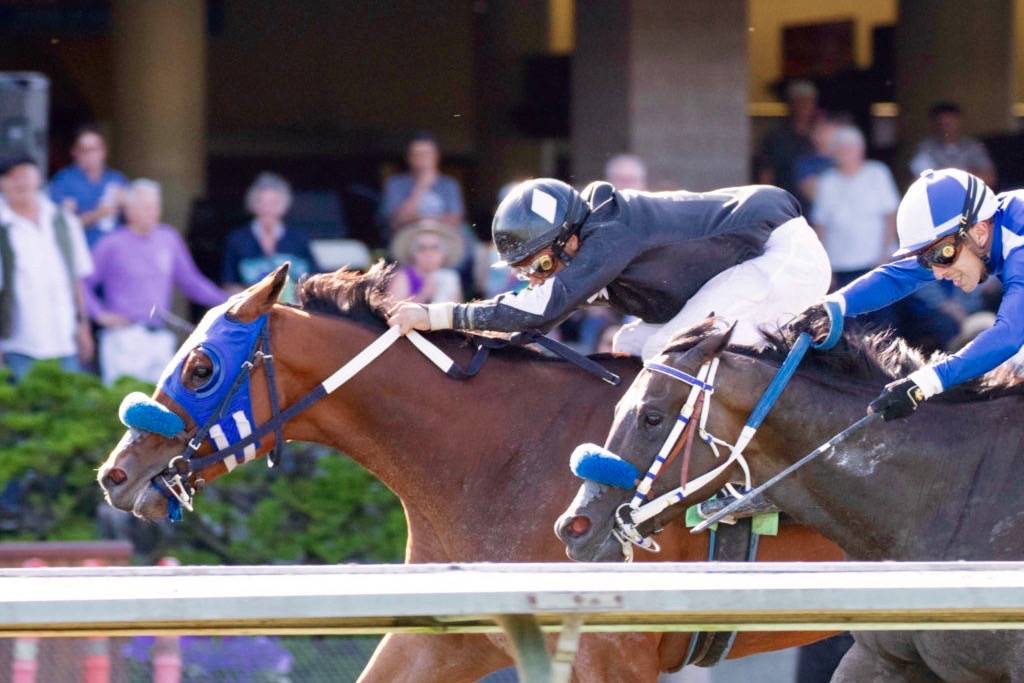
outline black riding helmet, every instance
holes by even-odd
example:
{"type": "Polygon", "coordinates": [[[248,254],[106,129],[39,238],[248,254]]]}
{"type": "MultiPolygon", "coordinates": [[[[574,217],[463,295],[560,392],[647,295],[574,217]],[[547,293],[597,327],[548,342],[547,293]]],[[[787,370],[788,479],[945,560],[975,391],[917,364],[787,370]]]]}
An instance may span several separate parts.
{"type": "Polygon", "coordinates": [[[580,194],[568,184],[553,178],[541,178],[526,181],[513,188],[498,207],[492,223],[492,238],[502,260],[496,266],[510,265],[522,261],[551,245],[556,257],[561,258],[565,244],[589,215],[589,207],[580,194]]]}

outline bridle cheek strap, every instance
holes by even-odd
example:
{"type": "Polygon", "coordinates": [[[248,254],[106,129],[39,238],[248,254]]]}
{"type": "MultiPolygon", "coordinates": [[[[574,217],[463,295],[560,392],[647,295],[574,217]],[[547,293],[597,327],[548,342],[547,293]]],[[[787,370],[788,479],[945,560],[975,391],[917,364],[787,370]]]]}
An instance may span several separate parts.
{"type": "MultiPolygon", "coordinates": [[[[734,444],[730,445],[707,432],[707,422],[718,364],[718,357],[702,366],[696,377],[675,368],[661,364],[646,364],[646,368],[690,385],[691,392],[679,418],[684,425],[690,420],[697,394],[703,393],[707,395],[701,410],[700,433],[702,440],[719,456],[718,445],[730,447],[729,457],[718,467],[648,502],[647,495],[664,461],[663,456],[671,450],[683,433],[678,424],[674,427],[647,474],[642,480],[631,502],[617,510],[615,532],[626,551],[625,538],[629,543],[650,549],[652,541],[638,532],[637,527],[714,482],[736,464],[743,470],[746,491],[752,488],[750,469],[743,454],[797,369],[808,349],[829,350],[838,342],[842,331],[842,314],[837,305],[827,301],[831,324],[830,333],[824,341],[814,344],[807,333],[800,334],[786,358],[758,401],[734,444]]],[[[733,496],[740,497],[734,486],[730,482],[725,486],[733,496]]],[[[631,547],[626,557],[632,556],[631,547]]]]}
{"type": "MultiPolygon", "coordinates": [[[[717,445],[722,442],[708,433],[706,428],[719,360],[715,359],[701,366],[696,376],[662,364],[652,363],[645,365],[647,369],[668,376],[691,386],[691,391],[672,428],[646,474],[642,478],[632,499],[617,510],[613,533],[619,541],[626,559],[632,560],[632,545],[653,552],[658,552],[660,548],[653,539],[640,533],[637,528],[642,523],[636,520],[653,506],[660,505],[666,495],[647,503],[647,498],[654,483],[662,470],[684,446],[683,438],[689,431],[688,442],[698,430],[702,439],[718,454],[717,445]]],[[[686,452],[681,477],[685,481],[688,468],[689,452],[686,452]]],[[[672,501],[662,506],[660,511],[677,501],[672,501]]],[[[680,490],[681,486],[670,493],[680,490]]]]}

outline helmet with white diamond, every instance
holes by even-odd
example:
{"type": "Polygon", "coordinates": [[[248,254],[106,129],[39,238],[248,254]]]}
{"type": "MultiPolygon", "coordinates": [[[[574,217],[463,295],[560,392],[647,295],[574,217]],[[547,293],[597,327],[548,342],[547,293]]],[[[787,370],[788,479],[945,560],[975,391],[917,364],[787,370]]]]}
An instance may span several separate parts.
{"type": "Polygon", "coordinates": [[[578,229],[589,213],[589,207],[580,194],[569,185],[559,180],[550,178],[540,178],[526,181],[514,187],[501,202],[495,214],[492,225],[492,238],[501,258],[497,265],[511,265],[524,260],[549,246],[553,246],[556,257],[562,258],[561,252],[566,242],[578,229]]]}
{"type": "Polygon", "coordinates": [[[949,235],[964,232],[977,222],[992,218],[997,208],[997,201],[994,193],[981,179],[965,171],[957,169],[926,170],[910,187],[899,204],[897,215],[897,227],[900,248],[893,256],[900,257],[916,254],[936,241],[949,235]]]}

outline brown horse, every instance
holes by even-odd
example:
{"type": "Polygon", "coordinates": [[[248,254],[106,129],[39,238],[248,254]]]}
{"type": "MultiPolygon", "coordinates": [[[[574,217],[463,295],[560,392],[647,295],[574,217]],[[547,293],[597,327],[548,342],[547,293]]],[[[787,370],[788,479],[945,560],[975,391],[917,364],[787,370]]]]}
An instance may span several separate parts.
{"type": "MultiPolygon", "coordinates": [[[[494,353],[481,372],[469,382],[448,379],[402,339],[347,384],[286,424],[285,438],[323,443],[350,455],[396,493],[403,503],[409,528],[406,563],[564,561],[564,549],[550,529],[564,501],[577,484],[564,459],[572,443],[607,433],[612,407],[640,369],[636,359],[605,357],[605,364],[624,378],[620,387],[612,387],[570,365],[521,348],[494,353]]],[[[229,309],[231,317],[246,322],[268,313],[280,404],[288,407],[386,330],[381,314],[388,271],[378,267],[362,276],[344,272],[312,277],[301,286],[302,309],[275,304],[287,273],[282,268],[251,288],[229,309]]],[[[473,681],[512,662],[502,636],[392,634],[383,639],[360,681],[473,681]]],[[[655,681],[659,671],[679,664],[689,643],[689,634],[585,634],[576,662],[576,681],[655,681]]],[[[182,448],[186,434],[170,439],[154,433],[131,433],[122,441],[99,470],[98,479],[112,505],[151,519],[165,518],[167,501],[149,483],[182,448]]],[[[764,537],[758,558],[764,560],[833,560],[842,557],[837,548],[814,533],[796,525],[784,527],[778,538],[764,537]]],[[[741,633],[730,654],[734,658],[811,642],[827,635],[816,633],[741,633]]],[[[637,554],[641,560],[706,560],[706,541],[689,536],[681,526],[665,530],[662,555],[637,554]]],[[[271,416],[265,372],[257,365],[250,389],[255,421],[259,425],[271,416]]],[[[461,334],[431,334],[429,339],[463,363],[471,354],[461,334]]],[[[182,368],[186,383],[211,371],[211,361],[202,350],[190,350],[182,368]]],[[[187,415],[169,396],[158,392],[154,398],[187,419],[187,415]]],[[[219,463],[200,474],[208,482],[227,471],[219,463]]],[[[273,437],[264,438],[258,455],[269,452],[273,437]]]]}

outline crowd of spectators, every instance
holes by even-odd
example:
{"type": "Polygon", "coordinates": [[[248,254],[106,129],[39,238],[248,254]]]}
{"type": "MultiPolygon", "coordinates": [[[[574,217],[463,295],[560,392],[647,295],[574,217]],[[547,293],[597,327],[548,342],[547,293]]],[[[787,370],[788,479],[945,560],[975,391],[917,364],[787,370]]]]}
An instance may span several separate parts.
{"type": "MultiPolygon", "coordinates": [[[[253,220],[230,231],[222,246],[218,283],[201,273],[176,227],[162,223],[162,191],[158,181],[142,178],[132,180],[107,165],[107,143],[99,130],[88,125],[76,132],[71,149],[72,164],[56,172],[47,184],[38,164],[30,157],[4,158],[0,167],[0,360],[18,380],[38,361],[56,361],[68,371],[94,371],[110,384],[123,374],[155,383],[190,325],[173,313],[175,292],[204,309],[217,305],[256,282],[283,263],[290,262],[290,281],[281,299],[294,302],[294,285],[302,276],[320,271],[306,231],[287,224],[293,196],[289,182],[278,174],[264,171],[255,178],[243,200],[253,220]]],[[[391,295],[426,302],[463,301],[464,291],[482,291],[473,275],[474,263],[487,256],[466,221],[461,188],[457,180],[440,172],[440,149],[434,137],[422,132],[409,141],[406,158],[409,171],[391,176],[384,185],[378,219],[389,246],[387,252],[397,264],[391,295]]]]}
{"type": "MultiPolygon", "coordinates": [[[[87,125],[76,132],[70,151],[73,163],[55,173],[46,184],[42,169],[29,157],[5,159],[0,167],[0,359],[18,379],[38,360],[56,360],[66,369],[97,371],[108,384],[123,374],[154,382],[175,350],[184,323],[172,312],[175,291],[203,308],[219,304],[288,260],[292,280],[283,297],[293,300],[293,284],[303,275],[320,271],[308,234],[287,222],[294,192],[286,179],[268,171],[256,176],[243,200],[253,220],[230,231],[222,246],[222,266],[216,283],[201,273],[175,226],[162,223],[161,185],[152,179],[131,179],[107,165],[107,144],[99,129],[87,125]]],[[[788,118],[763,136],[755,162],[755,181],[782,186],[797,196],[827,249],[834,271],[833,287],[840,287],[889,258],[896,242],[895,214],[901,192],[888,165],[868,158],[865,136],[844,114],[820,110],[814,84],[797,80],[788,86],[788,118]]],[[[462,189],[457,179],[441,172],[441,149],[432,134],[418,133],[409,141],[405,156],[407,170],[392,175],[384,182],[376,219],[390,259],[397,263],[390,294],[395,298],[431,303],[489,296],[524,286],[508,270],[491,267],[498,259],[492,245],[479,240],[467,221],[462,189]]],[[[936,283],[872,322],[892,326],[913,342],[931,348],[948,348],[964,343],[966,333],[978,326],[976,315],[992,307],[1000,294],[992,284],[970,297],[943,283],[936,283]]],[[[982,142],[962,135],[962,111],[953,103],[937,103],[929,113],[930,129],[906,169],[914,176],[927,168],[954,167],[972,171],[995,188],[996,169],[982,142]]],[[[580,310],[552,333],[585,352],[606,351],[625,320],[606,308],[580,310]]],[[[619,190],[648,190],[648,171],[642,158],[622,153],[607,160],[604,178],[619,190]]]]}
{"type": "Polygon", "coordinates": [[[265,172],[257,177],[244,199],[254,221],[231,232],[223,247],[223,265],[219,285],[201,273],[176,227],[162,223],[162,192],[159,182],[142,178],[131,181],[123,174],[107,167],[107,144],[97,128],[85,127],[77,131],[71,150],[73,164],[55,173],[45,189],[42,171],[31,157],[4,158],[0,171],[0,360],[18,380],[38,361],[55,360],[68,371],[97,371],[108,384],[124,375],[155,383],[178,347],[179,336],[190,325],[172,312],[175,291],[204,308],[215,306],[255,282],[285,261],[290,261],[293,279],[318,270],[306,234],[283,223],[291,201],[290,185],[280,176],[265,172]]]}
{"type": "MultiPolygon", "coordinates": [[[[896,247],[896,211],[901,194],[892,169],[880,161],[868,159],[864,134],[852,122],[852,117],[841,112],[824,112],[818,105],[816,86],[807,81],[793,81],[787,89],[789,111],[787,119],[763,137],[755,162],[758,181],[781,185],[795,194],[800,200],[809,219],[825,245],[833,268],[833,289],[840,287],[890,258],[896,247]]],[[[998,281],[994,278],[968,296],[945,281],[934,282],[887,310],[864,317],[870,326],[890,327],[913,344],[928,350],[954,350],[969,340],[970,331],[984,329],[977,316],[989,320],[1000,294],[998,281]]],[[[998,192],[996,167],[982,142],[962,134],[962,112],[956,104],[940,101],[929,109],[929,135],[920,142],[905,171],[908,182],[929,168],[959,168],[976,174],[998,192]]]]}

